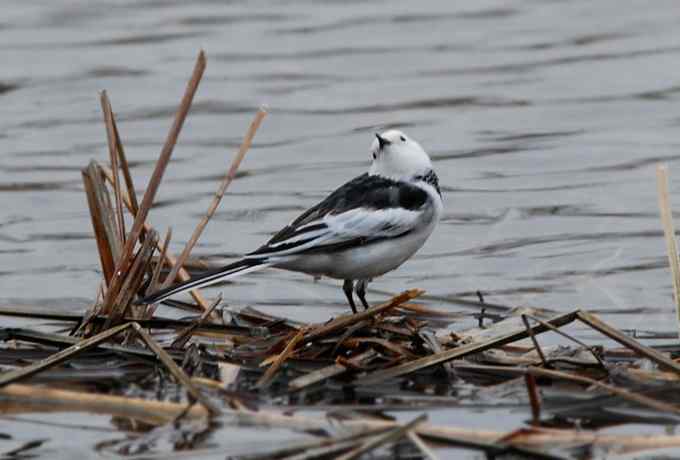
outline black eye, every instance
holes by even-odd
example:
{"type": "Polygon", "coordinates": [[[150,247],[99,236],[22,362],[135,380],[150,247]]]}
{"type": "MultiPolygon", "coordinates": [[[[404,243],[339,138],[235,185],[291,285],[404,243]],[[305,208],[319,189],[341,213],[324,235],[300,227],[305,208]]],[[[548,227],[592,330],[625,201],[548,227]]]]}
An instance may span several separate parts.
{"type": "Polygon", "coordinates": [[[401,141],[405,142],[406,140],[406,139],[403,135],[401,136],[400,137],[401,141]]]}
{"type": "Polygon", "coordinates": [[[376,153],[373,153],[372,156],[374,160],[378,157],[377,156],[376,153]]]}

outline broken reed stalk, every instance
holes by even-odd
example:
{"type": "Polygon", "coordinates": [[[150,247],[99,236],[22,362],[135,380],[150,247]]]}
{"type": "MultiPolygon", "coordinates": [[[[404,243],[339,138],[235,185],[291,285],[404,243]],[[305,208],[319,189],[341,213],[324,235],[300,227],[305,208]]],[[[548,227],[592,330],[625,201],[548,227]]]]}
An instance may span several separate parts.
{"type": "MultiPolygon", "coordinates": [[[[160,250],[158,260],[153,270],[151,279],[145,291],[145,295],[148,295],[158,289],[160,284],[160,275],[167,257],[169,244],[172,236],[172,230],[170,226],[166,233],[163,244],[160,250]]],[[[154,316],[158,304],[152,304],[145,307],[143,317],[148,319],[154,316]]]]}
{"type": "Polygon", "coordinates": [[[521,318],[525,326],[531,340],[534,346],[534,347],[538,354],[544,367],[550,368],[550,366],[546,359],[542,349],[535,336],[527,318],[526,315],[522,314],[521,318]]]}
{"type": "Polygon", "coordinates": [[[118,129],[114,113],[111,111],[111,121],[115,135],[116,147],[120,162],[121,169],[125,180],[127,190],[131,203],[130,211],[133,217],[136,217],[138,212],[139,206],[135,189],[134,184],[125,152],[118,129]]]}
{"type": "Polygon", "coordinates": [[[183,370],[178,366],[170,355],[158,345],[144,329],[137,322],[130,322],[108,329],[92,337],[79,341],[73,345],[42,360],[29,365],[0,374],[0,388],[7,385],[27,378],[64,362],[87,350],[96,346],[127,330],[132,328],[174,377],[186,388],[190,395],[202,404],[213,415],[220,413],[220,409],[216,406],[197,389],[183,370]]]}
{"type": "Polygon", "coordinates": [[[415,355],[405,347],[395,343],[388,339],[382,338],[359,336],[361,337],[352,337],[344,339],[342,345],[352,348],[359,347],[365,345],[376,345],[385,350],[386,350],[403,359],[414,359],[418,356],[415,355]]]}
{"type": "MultiPolygon", "coordinates": [[[[484,342],[464,345],[410,361],[406,363],[389,368],[376,371],[359,378],[354,383],[358,385],[371,385],[385,380],[390,378],[394,378],[469,355],[505,345],[529,337],[528,329],[522,328],[511,332],[502,336],[494,338],[484,342]]],[[[574,321],[577,317],[578,310],[555,317],[547,322],[550,324],[559,327],[574,321]]],[[[537,334],[547,331],[548,328],[539,324],[529,328],[533,334],[537,334]]]]}
{"type": "Polygon", "coordinates": [[[113,114],[110,102],[105,90],[100,93],[100,101],[104,117],[105,126],[107,135],[107,141],[114,181],[114,189],[116,216],[119,241],[124,244],[126,235],[125,228],[125,223],[123,213],[123,207],[121,197],[121,192],[119,170],[119,158],[115,131],[113,119],[113,114]]]}
{"type": "Polygon", "coordinates": [[[668,172],[666,166],[661,164],[657,166],[657,187],[660,213],[666,242],[667,254],[672,275],[673,291],[676,308],[676,326],[679,331],[679,339],[680,337],[680,261],[672,216],[672,210],[670,204],[668,186],[668,172]]]}
{"type": "MultiPolygon", "coordinates": [[[[128,417],[156,424],[167,423],[187,408],[186,404],[145,400],[137,398],[47,388],[40,386],[13,384],[0,388],[0,413],[21,413],[54,410],[65,412],[90,412],[128,417]]],[[[540,447],[572,447],[576,444],[591,444],[596,447],[613,448],[620,450],[680,447],[680,435],[639,434],[609,434],[598,431],[534,428],[512,438],[513,445],[540,447]]],[[[226,410],[224,414],[244,423],[264,427],[275,427],[300,430],[326,430],[330,426],[327,417],[288,416],[275,412],[262,410],[258,412],[226,410]]],[[[452,426],[442,426],[422,423],[411,430],[419,436],[430,440],[455,444],[463,442],[493,444],[507,433],[490,430],[477,430],[452,426]]],[[[369,430],[392,429],[399,426],[396,422],[390,421],[365,419],[343,421],[343,427],[364,432],[369,430]]],[[[187,414],[188,419],[204,419],[209,414],[203,406],[194,405],[187,414]]]]}
{"type": "Polygon", "coordinates": [[[298,454],[293,456],[286,457],[282,460],[309,460],[321,458],[333,458],[338,459],[342,455],[361,445],[367,439],[374,439],[382,433],[389,430],[381,429],[357,433],[339,438],[323,439],[322,441],[326,446],[313,449],[306,449],[298,454]]]}
{"type": "Polygon", "coordinates": [[[629,401],[664,413],[671,412],[675,414],[680,414],[680,407],[672,405],[665,401],[661,401],[620,388],[583,376],[565,372],[534,367],[528,367],[527,372],[536,376],[541,376],[570,381],[595,386],[613,395],[618,396],[629,401]]]}
{"type": "Polygon", "coordinates": [[[312,340],[329,335],[338,331],[346,328],[353,324],[375,316],[423,294],[426,291],[419,289],[410,289],[399,294],[381,305],[374,306],[364,311],[353,314],[343,315],[335,319],[324,325],[310,331],[304,339],[306,341],[312,340]]]}
{"type": "Polygon", "coordinates": [[[169,162],[180,132],[190,108],[193,99],[206,66],[205,54],[202,50],[198,56],[191,79],[188,83],[173,123],[153,172],[139,208],[132,225],[129,236],[122,251],[121,257],[117,261],[116,266],[105,303],[110,307],[113,298],[118,292],[131,262],[133,251],[138,240],[167,166],[169,162]]]}
{"type": "Polygon", "coordinates": [[[179,332],[169,348],[182,349],[191,338],[193,334],[205,321],[222,301],[222,294],[219,294],[210,307],[210,308],[203,312],[201,316],[191,325],[179,332]]]}
{"type": "Polygon", "coordinates": [[[95,305],[99,304],[103,301],[105,293],[105,287],[106,283],[105,280],[101,280],[98,287],[96,296],[95,301],[95,305]]]}
{"type": "MultiPolygon", "coordinates": [[[[5,341],[12,339],[53,346],[71,345],[77,343],[79,339],[72,336],[34,331],[29,329],[12,328],[0,330],[0,338],[5,341]]],[[[197,326],[200,332],[208,334],[232,335],[246,337],[261,337],[261,332],[251,327],[212,323],[208,323],[197,326]]],[[[195,325],[193,321],[164,318],[141,320],[126,317],[124,321],[129,322],[135,321],[145,328],[150,329],[173,329],[178,330],[195,325]]],[[[28,317],[38,319],[43,319],[72,322],[80,322],[82,314],[34,314],[26,315],[18,311],[9,316],[28,317]]],[[[136,355],[140,350],[135,347],[125,347],[117,348],[113,345],[99,345],[100,348],[114,350],[118,353],[121,352],[136,355]]],[[[92,320],[101,323],[107,319],[103,316],[98,316],[92,320]]],[[[0,314],[6,316],[7,312],[0,309],[0,314]]],[[[143,356],[151,356],[144,352],[143,356]]]]}
{"type": "Polygon", "coordinates": [[[540,396],[536,380],[533,374],[527,373],[525,376],[525,381],[529,398],[532,416],[532,425],[539,426],[540,424],[540,415],[541,411],[540,396]]]}
{"type": "Polygon", "coordinates": [[[579,310],[576,317],[582,322],[597,330],[603,334],[641,355],[656,363],[661,367],[673,371],[680,376],[680,364],[671,359],[650,347],[644,345],[638,342],[614,328],[608,325],[592,314],[579,310]]]}
{"type": "MultiPolygon", "coordinates": [[[[133,418],[151,424],[163,424],[175,418],[187,408],[186,404],[149,400],[81,391],[55,389],[38,386],[18,384],[11,384],[0,389],[0,413],[22,413],[35,411],[86,412],[133,418]]],[[[202,405],[193,405],[186,415],[193,419],[204,419],[209,413],[202,405]]]]}
{"type": "MultiPolygon", "coordinates": [[[[151,264],[153,253],[155,248],[158,243],[158,234],[155,230],[151,230],[135,255],[131,265],[120,289],[112,304],[109,308],[109,313],[107,319],[104,324],[105,329],[120,322],[126,315],[144,279],[143,274],[151,264]]],[[[140,316],[133,313],[131,316],[136,319],[140,316]]]]}
{"type": "MultiPolygon", "coordinates": [[[[211,306],[198,289],[190,290],[191,295],[203,311],[207,310],[211,306]]],[[[113,173],[105,167],[100,166],[101,172],[106,180],[113,185],[113,173]]],[[[176,258],[168,251],[166,251],[165,258],[165,262],[168,266],[173,267],[176,265],[176,258]]],[[[191,278],[187,272],[183,267],[179,271],[177,276],[180,281],[187,281],[191,278]]],[[[128,209],[132,212],[132,203],[128,194],[124,192],[122,197],[124,203],[128,209]]],[[[151,225],[145,222],[143,227],[146,232],[152,230],[151,225]]],[[[157,247],[161,250],[163,248],[157,247]]]]}
{"type": "MultiPolygon", "coordinates": [[[[172,229],[170,226],[166,232],[166,234],[160,252],[158,260],[155,267],[148,287],[146,293],[147,295],[155,291],[158,287],[159,278],[162,270],[169,245],[172,235],[172,229]]],[[[146,318],[149,318],[153,316],[153,310],[145,315],[146,318]]]]}
{"type": "Polygon", "coordinates": [[[498,347],[529,337],[531,332],[535,335],[551,330],[547,326],[560,327],[577,319],[641,355],[653,361],[662,367],[671,370],[680,376],[680,365],[671,359],[659,352],[638,342],[605,323],[595,316],[582,310],[578,310],[561,315],[550,320],[528,328],[511,332],[502,336],[493,338],[484,342],[464,345],[417,359],[389,368],[376,371],[359,378],[354,383],[358,385],[368,385],[377,383],[390,378],[398,377],[475,353],[498,347]]]}
{"type": "Polygon", "coordinates": [[[574,342],[590,352],[595,359],[600,364],[602,368],[606,370],[606,366],[602,359],[595,350],[594,348],[586,344],[580,340],[547,323],[541,319],[533,315],[524,313],[523,316],[527,317],[545,326],[552,331],[574,342]]]}
{"type": "Polygon", "coordinates": [[[354,460],[371,451],[385,444],[397,441],[426,420],[427,416],[423,414],[403,426],[398,426],[384,434],[376,436],[374,438],[364,442],[361,445],[347,453],[338,457],[337,460],[354,460]]]}
{"type": "Polygon", "coordinates": [[[423,455],[426,458],[430,460],[440,460],[436,454],[421,438],[413,429],[407,433],[407,436],[412,443],[414,444],[423,455]]]}
{"type": "Polygon", "coordinates": [[[191,237],[178,257],[175,265],[171,270],[165,281],[161,286],[161,289],[169,287],[176,279],[177,273],[186,261],[209,221],[213,216],[223,197],[227,189],[233,180],[242,161],[250,147],[253,139],[262,121],[267,113],[264,109],[260,108],[250,126],[238,151],[220,185],[214,196],[212,201],[205,215],[198,224],[194,230],[191,237]]]}
{"type": "Polygon", "coordinates": [[[331,458],[330,455],[343,453],[349,451],[364,439],[385,432],[389,428],[380,428],[342,435],[302,441],[291,444],[287,443],[282,447],[267,452],[238,457],[244,460],[269,460],[273,459],[288,460],[309,460],[319,458],[331,458]]]}
{"type": "MultiPolygon", "coordinates": [[[[439,353],[444,350],[441,343],[437,337],[435,332],[431,330],[425,330],[420,333],[421,337],[434,353],[439,353]]],[[[462,382],[458,375],[453,364],[449,362],[450,363],[444,363],[443,367],[446,372],[450,382],[462,382]]]]}
{"type": "Polygon", "coordinates": [[[278,355],[274,361],[257,382],[254,388],[262,389],[268,387],[277,372],[283,363],[293,352],[298,343],[302,340],[306,332],[306,328],[301,328],[287,344],[282,352],[278,355]]]}
{"type": "Polygon", "coordinates": [[[191,381],[191,380],[186,374],[175,362],[163,348],[159,346],[147,332],[137,323],[133,322],[131,325],[135,331],[150,349],[155,353],[158,358],[168,370],[187,390],[195,399],[199,402],[213,415],[218,415],[222,411],[206,397],[202,393],[191,381]]]}
{"type": "MultiPolygon", "coordinates": [[[[83,340],[76,337],[50,333],[41,332],[25,329],[13,329],[6,337],[9,339],[26,342],[36,345],[48,345],[46,346],[61,348],[79,344],[83,340]]],[[[144,348],[119,345],[114,343],[100,343],[96,346],[99,350],[112,352],[119,355],[126,355],[130,357],[138,357],[147,359],[155,356],[152,352],[144,348]]],[[[176,355],[175,359],[181,358],[176,355]]]]}
{"type": "Polygon", "coordinates": [[[105,282],[109,286],[115,270],[116,261],[120,258],[121,243],[116,234],[116,226],[109,194],[99,172],[99,166],[95,161],[91,161],[87,167],[81,171],[84,187],[86,194],[95,237],[105,282]]]}
{"type": "Polygon", "coordinates": [[[340,375],[345,372],[350,368],[356,368],[362,366],[364,363],[377,356],[378,354],[372,347],[366,351],[344,361],[337,359],[335,363],[300,376],[290,381],[288,387],[290,391],[297,391],[311,385],[328,379],[340,375]]]}
{"type": "Polygon", "coordinates": [[[0,388],[6,385],[25,379],[42,371],[64,362],[80,353],[94,347],[129,328],[131,323],[127,323],[112,328],[94,336],[83,340],[65,349],[50,356],[46,359],[36,362],[27,366],[22,367],[0,374],[0,388]]]}

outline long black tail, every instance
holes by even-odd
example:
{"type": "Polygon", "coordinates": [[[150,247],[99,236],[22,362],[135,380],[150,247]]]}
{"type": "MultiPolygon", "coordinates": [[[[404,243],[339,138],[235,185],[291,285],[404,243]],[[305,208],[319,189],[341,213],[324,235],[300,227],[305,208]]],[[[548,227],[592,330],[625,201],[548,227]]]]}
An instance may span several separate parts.
{"type": "Polygon", "coordinates": [[[225,266],[205,272],[195,278],[187,281],[156,292],[146,297],[139,302],[143,304],[151,304],[160,302],[171,296],[194,289],[206,286],[241,275],[242,274],[262,269],[271,265],[262,259],[241,259],[241,260],[225,266]]]}

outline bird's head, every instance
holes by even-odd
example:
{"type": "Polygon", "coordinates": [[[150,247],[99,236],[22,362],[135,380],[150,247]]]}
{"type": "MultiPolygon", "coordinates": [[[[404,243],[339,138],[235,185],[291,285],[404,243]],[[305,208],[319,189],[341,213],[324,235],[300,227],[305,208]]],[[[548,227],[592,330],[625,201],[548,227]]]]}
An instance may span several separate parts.
{"type": "Polygon", "coordinates": [[[371,146],[372,162],[369,172],[370,175],[379,175],[395,179],[404,179],[425,173],[432,168],[430,158],[420,145],[400,131],[396,130],[389,130],[382,133],[376,133],[375,138],[371,146]]]}

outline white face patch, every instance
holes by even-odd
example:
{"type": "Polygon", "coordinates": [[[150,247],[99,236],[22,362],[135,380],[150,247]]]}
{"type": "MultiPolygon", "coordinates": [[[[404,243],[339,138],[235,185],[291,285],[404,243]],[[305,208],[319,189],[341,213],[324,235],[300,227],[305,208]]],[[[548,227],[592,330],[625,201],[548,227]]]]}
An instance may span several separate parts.
{"type": "Polygon", "coordinates": [[[401,179],[408,178],[423,172],[432,168],[431,162],[428,155],[417,142],[411,139],[399,130],[390,130],[383,133],[379,134],[381,140],[376,136],[371,146],[372,162],[369,172],[372,175],[380,175],[395,179],[401,179]]]}

